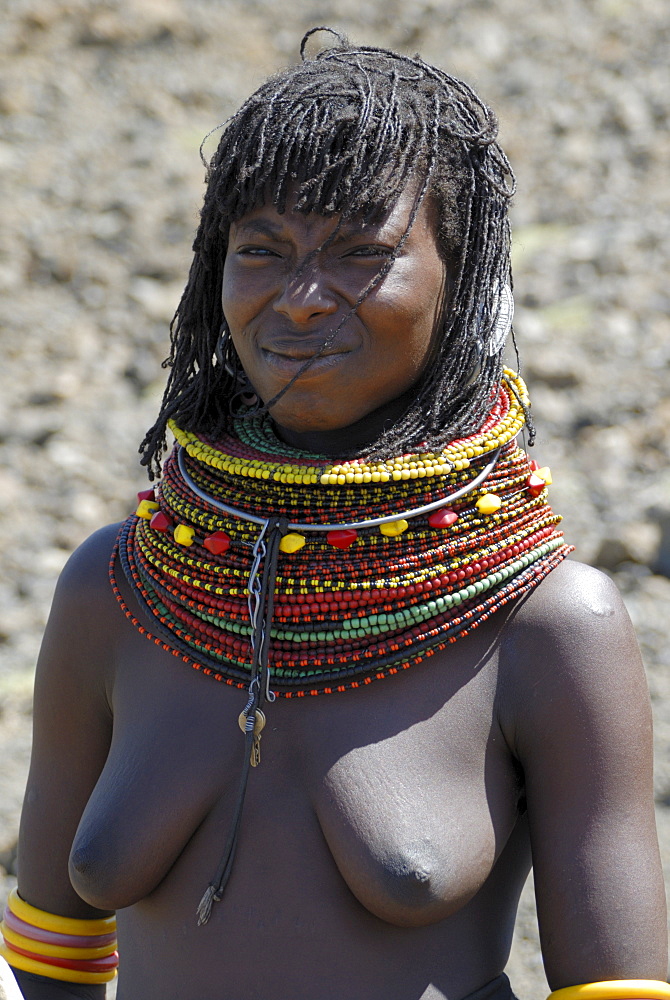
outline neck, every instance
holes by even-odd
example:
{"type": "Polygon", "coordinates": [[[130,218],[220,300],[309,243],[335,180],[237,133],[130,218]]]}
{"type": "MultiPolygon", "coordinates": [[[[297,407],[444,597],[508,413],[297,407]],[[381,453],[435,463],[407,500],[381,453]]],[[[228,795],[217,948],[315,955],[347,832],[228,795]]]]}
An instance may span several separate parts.
{"type": "Polygon", "coordinates": [[[340,428],[324,430],[311,428],[303,430],[288,428],[276,423],[274,425],[277,437],[285,443],[297,449],[328,457],[342,457],[363,451],[374,443],[404,415],[416,393],[414,387],[410,391],[374,410],[353,424],[340,428]]]}

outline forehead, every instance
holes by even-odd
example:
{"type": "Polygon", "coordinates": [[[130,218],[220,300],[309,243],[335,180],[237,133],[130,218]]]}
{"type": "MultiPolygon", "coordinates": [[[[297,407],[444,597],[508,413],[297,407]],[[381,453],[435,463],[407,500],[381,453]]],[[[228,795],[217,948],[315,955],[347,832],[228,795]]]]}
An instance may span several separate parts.
{"type": "Polygon", "coordinates": [[[425,197],[415,212],[416,191],[414,186],[405,189],[388,211],[380,211],[378,218],[366,220],[359,216],[343,217],[338,213],[326,215],[316,212],[303,212],[295,209],[295,197],[289,198],[285,212],[280,212],[273,204],[266,204],[255,207],[230,224],[230,238],[255,235],[270,238],[278,238],[289,232],[299,238],[335,243],[360,237],[364,239],[378,238],[396,245],[402,238],[412,222],[412,227],[408,238],[415,240],[428,239],[435,243],[437,228],[437,210],[431,197],[425,197]]]}

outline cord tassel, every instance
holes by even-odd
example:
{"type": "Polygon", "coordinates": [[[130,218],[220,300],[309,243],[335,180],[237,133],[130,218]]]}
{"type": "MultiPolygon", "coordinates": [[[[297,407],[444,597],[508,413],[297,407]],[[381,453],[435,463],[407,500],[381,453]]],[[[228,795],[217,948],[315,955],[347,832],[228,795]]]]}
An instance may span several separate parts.
{"type": "MultiPolygon", "coordinates": [[[[209,884],[197,908],[198,926],[202,926],[209,921],[214,903],[220,901],[231,873],[235,853],[250,767],[251,751],[253,743],[253,731],[245,733],[245,754],[236,803],[230,830],[223,854],[213,880],[209,884]]],[[[251,709],[255,715],[255,706],[251,709]]]]}
{"type": "Polygon", "coordinates": [[[210,917],[213,904],[215,900],[216,888],[211,883],[207,888],[197,908],[198,926],[201,926],[207,923],[210,917]]]}
{"type": "MultiPolygon", "coordinates": [[[[206,889],[196,911],[198,926],[202,926],[209,921],[214,903],[218,902],[222,897],[231,874],[235,855],[254,747],[256,715],[269,693],[269,658],[270,636],[274,607],[274,589],[280,540],[287,530],[287,523],[284,518],[269,525],[269,535],[265,552],[261,585],[257,595],[257,604],[252,619],[254,626],[252,638],[253,656],[249,699],[243,713],[246,718],[244,730],[244,759],[231,827],[220,863],[213,879],[206,889]]],[[[259,542],[263,541],[265,529],[259,538],[259,542]]],[[[251,579],[249,590],[253,591],[251,579]]]]}

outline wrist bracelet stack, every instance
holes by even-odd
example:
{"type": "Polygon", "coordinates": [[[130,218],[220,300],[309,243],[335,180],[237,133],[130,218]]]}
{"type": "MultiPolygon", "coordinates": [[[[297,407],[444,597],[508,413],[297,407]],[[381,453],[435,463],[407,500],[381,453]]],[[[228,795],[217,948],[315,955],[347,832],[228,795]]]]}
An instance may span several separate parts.
{"type": "Polygon", "coordinates": [[[12,889],[0,928],[4,942],[0,942],[0,954],[15,969],[71,983],[105,983],[115,978],[119,955],[116,951],[116,917],[96,919],[75,919],[52,914],[29,905],[19,895],[17,889],[12,889]]]}
{"type": "Polygon", "coordinates": [[[666,982],[654,980],[614,980],[582,984],[559,989],[552,992],[547,1000],[670,1000],[670,986],[666,982]]]}

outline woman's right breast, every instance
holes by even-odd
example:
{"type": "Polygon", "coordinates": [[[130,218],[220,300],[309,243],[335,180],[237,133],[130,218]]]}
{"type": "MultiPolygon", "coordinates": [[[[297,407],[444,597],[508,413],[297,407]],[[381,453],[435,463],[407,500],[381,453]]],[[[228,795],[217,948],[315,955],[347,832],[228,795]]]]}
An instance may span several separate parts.
{"type": "MultiPolygon", "coordinates": [[[[202,767],[192,770],[184,760],[174,760],[169,750],[120,740],[111,749],[110,755],[81,819],[71,850],[69,868],[72,885],[80,896],[93,905],[105,909],[120,909],[148,896],[161,882],[211,808],[211,791],[202,779],[202,767]]],[[[226,796],[229,782],[222,775],[220,794],[226,796]]]]}
{"type": "Polygon", "coordinates": [[[241,765],[241,734],[236,720],[244,694],[224,689],[186,669],[165,653],[153,656],[151,647],[140,638],[143,643],[119,669],[113,695],[114,727],[109,755],[80,821],[70,855],[70,879],[76,891],[90,904],[107,909],[120,909],[148,896],[160,883],[203,821],[216,806],[231,812],[241,765]]]}

